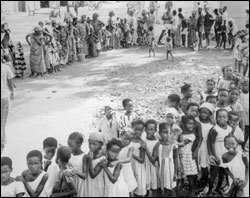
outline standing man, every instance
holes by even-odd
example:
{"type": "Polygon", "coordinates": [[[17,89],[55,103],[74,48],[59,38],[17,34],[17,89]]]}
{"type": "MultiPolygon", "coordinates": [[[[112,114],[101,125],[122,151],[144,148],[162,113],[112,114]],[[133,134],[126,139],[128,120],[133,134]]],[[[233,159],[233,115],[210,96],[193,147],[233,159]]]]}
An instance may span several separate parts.
{"type": "Polygon", "coordinates": [[[10,106],[10,99],[14,99],[14,86],[13,81],[14,75],[11,69],[8,65],[1,63],[1,155],[3,151],[6,143],[6,138],[5,129],[9,112],[10,106]]]}
{"type": "Polygon", "coordinates": [[[197,23],[198,37],[199,41],[198,46],[200,48],[202,48],[202,42],[203,38],[202,37],[204,30],[204,15],[202,13],[202,9],[200,6],[198,9],[198,16],[197,23]]]}
{"type": "Polygon", "coordinates": [[[177,11],[175,9],[173,12],[172,25],[171,32],[172,40],[172,44],[174,48],[176,45],[176,36],[178,25],[178,20],[179,20],[177,15],[177,11]]]}
{"type": "Polygon", "coordinates": [[[205,32],[206,44],[206,48],[209,48],[210,44],[210,35],[211,29],[213,25],[213,17],[209,12],[209,8],[205,8],[205,12],[206,12],[204,19],[204,26],[205,32]]]}

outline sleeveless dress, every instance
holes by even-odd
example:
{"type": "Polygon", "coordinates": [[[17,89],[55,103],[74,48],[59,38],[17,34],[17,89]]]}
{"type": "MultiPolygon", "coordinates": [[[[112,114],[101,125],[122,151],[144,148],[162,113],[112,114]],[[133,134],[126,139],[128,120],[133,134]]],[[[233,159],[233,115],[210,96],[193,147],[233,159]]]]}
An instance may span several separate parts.
{"type": "MultiPolygon", "coordinates": [[[[147,190],[152,190],[150,189],[156,190],[158,188],[157,177],[157,167],[152,164],[149,159],[147,155],[145,158],[146,175],[146,179],[147,183],[146,188],[147,186],[147,190]]],[[[151,141],[146,139],[145,142],[150,153],[150,155],[152,155],[154,148],[158,141],[156,140],[151,141]]]]}
{"type": "MultiPolygon", "coordinates": [[[[46,176],[46,172],[43,171],[36,179],[37,180],[35,180],[31,182],[27,182],[33,191],[36,191],[40,183],[44,176],[45,174],[46,176]]],[[[44,190],[43,190],[39,196],[40,197],[46,197],[46,194],[44,190]]],[[[24,197],[30,197],[30,196],[27,190],[26,189],[25,187],[25,193],[24,197]]]]}
{"type": "MultiPolygon", "coordinates": [[[[103,197],[129,197],[129,190],[127,185],[124,179],[123,169],[122,169],[119,176],[117,181],[113,184],[108,177],[106,173],[105,174],[104,178],[105,184],[105,196],[103,197]]],[[[115,168],[115,167],[108,167],[108,168],[113,175],[115,168]]]]}
{"type": "MultiPolygon", "coordinates": [[[[132,163],[130,161],[129,163],[123,164],[123,172],[122,170],[124,177],[124,179],[128,186],[129,191],[130,193],[134,191],[138,186],[132,167],[132,163]]],[[[120,151],[118,159],[119,158],[120,160],[124,159],[128,158],[127,157],[128,152],[131,147],[131,145],[129,145],[125,147],[120,151]]]]}
{"type": "MultiPolygon", "coordinates": [[[[144,163],[142,164],[138,162],[138,161],[133,158],[132,159],[132,166],[134,174],[135,177],[137,182],[138,186],[135,190],[134,193],[137,195],[141,196],[145,196],[147,192],[146,187],[146,168],[144,163]]],[[[139,148],[141,147],[140,143],[137,143],[131,142],[131,146],[135,147],[134,148],[134,153],[137,157],[138,156],[140,155],[140,151],[139,148]]]]}
{"type": "MultiPolygon", "coordinates": [[[[88,177],[88,197],[104,197],[105,188],[104,177],[104,171],[102,170],[93,180],[90,176],[89,174],[88,177]]],[[[94,169],[98,164],[98,163],[104,159],[106,158],[104,156],[93,160],[92,163],[94,169]]]]}
{"type": "Polygon", "coordinates": [[[167,189],[171,190],[175,188],[176,187],[176,183],[174,180],[174,172],[175,170],[174,165],[173,152],[174,146],[173,144],[169,145],[162,145],[160,144],[158,149],[159,165],[159,175],[161,188],[162,190],[167,189]]]}
{"type": "MultiPolygon", "coordinates": [[[[77,192],[77,196],[80,197],[86,197],[88,196],[87,187],[87,179],[85,180],[81,179],[79,176],[75,175],[74,178],[74,182],[77,192]]],[[[82,172],[83,162],[83,158],[85,154],[86,153],[83,153],[79,155],[72,155],[72,156],[69,162],[73,168],[80,172],[82,172]]]]}

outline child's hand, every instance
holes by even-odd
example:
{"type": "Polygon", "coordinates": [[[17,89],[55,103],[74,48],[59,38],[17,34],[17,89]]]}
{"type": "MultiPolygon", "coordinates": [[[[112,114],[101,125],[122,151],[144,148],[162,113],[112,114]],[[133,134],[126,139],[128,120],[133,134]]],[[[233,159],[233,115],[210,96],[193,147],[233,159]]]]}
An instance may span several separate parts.
{"type": "Polygon", "coordinates": [[[143,140],[141,143],[141,148],[145,150],[146,150],[147,146],[145,142],[143,140]]]}
{"type": "Polygon", "coordinates": [[[24,182],[25,181],[23,177],[24,176],[18,176],[14,179],[18,182],[24,182]]]}
{"type": "Polygon", "coordinates": [[[65,176],[70,177],[74,176],[78,174],[78,170],[77,172],[76,168],[73,168],[69,171],[65,171],[65,176]]]}
{"type": "Polygon", "coordinates": [[[100,164],[101,167],[106,168],[107,168],[107,161],[108,160],[104,159],[102,160],[101,160],[99,164],[100,164]]]}

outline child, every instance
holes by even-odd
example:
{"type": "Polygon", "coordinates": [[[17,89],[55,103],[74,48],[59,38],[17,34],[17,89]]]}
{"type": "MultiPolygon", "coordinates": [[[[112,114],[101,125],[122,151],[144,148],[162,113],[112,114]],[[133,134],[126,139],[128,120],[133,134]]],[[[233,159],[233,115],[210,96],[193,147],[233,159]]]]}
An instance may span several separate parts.
{"type": "Polygon", "coordinates": [[[216,122],[217,122],[214,128],[209,132],[207,141],[209,158],[210,167],[210,171],[209,190],[207,194],[207,196],[212,196],[212,192],[214,185],[215,180],[218,175],[219,175],[219,179],[215,191],[219,193],[221,195],[223,195],[223,190],[222,192],[221,187],[225,174],[226,176],[225,169],[223,166],[222,159],[222,155],[226,152],[226,148],[224,146],[224,138],[232,132],[232,128],[227,124],[228,120],[228,111],[224,109],[221,109],[216,112],[216,122]]]}
{"type": "Polygon", "coordinates": [[[239,145],[243,148],[244,148],[244,134],[242,130],[239,126],[240,117],[238,113],[233,111],[232,111],[230,112],[229,113],[229,119],[228,123],[232,128],[233,129],[231,134],[236,137],[239,145]]]}
{"type": "Polygon", "coordinates": [[[244,197],[244,196],[248,197],[249,193],[249,163],[246,155],[238,150],[237,148],[238,144],[237,139],[233,136],[229,135],[231,136],[226,136],[224,140],[225,148],[229,151],[225,153],[224,153],[222,157],[223,162],[225,166],[227,169],[228,174],[231,178],[230,183],[230,189],[228,195],[228,197],[244,197]]]}
{"type": "Polygon", "coordinates": [[[122,143],[121,141],[114,138],[112,140],[108,142],[107,147],[107,152],[106,150],[107,156],[107,161],[102,161],[100,165],[101,165],[105,173],[104,179],[105,183],[105,197],[129,197],[129,190],[124,178],[122,166],[119,162],[115,166],[111,164],[119,160],[117,158],[122,148],[122,143]]]}
{"type": "Polygon", "coordinates": [[[132,164],[133,170],[138,186],[135,190],[134,192],[135,196],[144,196],[147,194],[146,183],[146,168],[144,163],[145,161],[145,151],[141,147],[146,144],[142,141],[141,136],[143,132],[144,128],[144,122],[140,120],[136,120],[132,122],[133,136],[131,143],[131,146],[134,147],[133,157],[132,158],[132,164]]]}
{"type": "Polygon", "coordinates": [[[216,93],[215,88],[216,82],[212,79],[208,79],[206,82],[206,87],[207,85],[206,91],[202,91],[200,97],[200,104],[204,103],[207,99],[207,97],[212,95],[213,96],[217,96],[217,91],[216,93]]]}
{"type": "Polygon", "coordinates": [[[57,147],[57,141],[56,139],[52,137],[47,137],[43,142],[43,150],[44,156],[43,165],[43,169],[48,175],[48,180],[45,185],[44,190],[46,193],[48,197],[50,197],[52,193],[54,184],[55,184],[60,170],[57,164],[56,165],[55,155],[57,147]]]}
{"type": "Polygon", "coordinates": [[[88,186],[88,196],[91,197],[104,197],[105,188],[104,177],[104,173],[102,167],[100,166],[100,162],[106,159],[102,151],[102,148],[104,144],[104,138],[102,134],[98,132],[95,132],[90,134],[89,139],[89,149],[90,151],[88,155],[89,167],[88,186]]]}
{"type": "Polygon", "coordinates": [[[18,41],[17,45],[14,52],[14,60],[13,64],[14,62],[15,73],[16,77],[24,78],[24,73],[27,68],[25,60],[23,47],[20,41],[18,41]]]}
{"type": "Polygon", "coordinates": [[[67,166],[69,161],[71,157],[71,150],[70,148],[65,146],[61,146],[57,151],[57,161],[59,168],[60,166],[60,171],[57,179],[58,179],[54,187],[54,189],[53,193],[51,197],[72,197],[76,195],[77,193],[77,191],[74,185],[73,178],[68,172],[70,171],[67,166]]]}
{"type": "Polygon", "coordinates": [[[77,192],[77,196],[82,197],[86,197],[88,196],[87,191],[87,161],[85,153],[81,150],[81,147],[83,143],[84,139],[83,140],[83,135],[78,132],[74,132],[70,134],[68,138],[68,145],[71,149],[72,151],[72,155],[70,159],[69,158],[69,163],[71,170],[72,176],[73,174],[73,179],[77,192]]]}
{"type": "Polygon", "coordinates": [[[201,189],[205,188],[208,183],[209,173],[208,169],[209,165],[209,163],[208,165],[209,159],[207,145],[207,141],[209,132],[214,126],[215,125],[211,122],[212,120],[214,110],[214,106],[212,104],[208,103],[204,103],[200,106],[199,113],[199,117],[198,119],[201,125],[202,136],[203,138],[198,154],[198,161],[201,168],[201,176],[199,184],[200,184],[201,189]]]}
{"type": "Polygon", "coordinates": [[[133,103],[131,99],[124,99],[122,103],[123,107],[126,112],[120,117],[120,126],[122,130],[124,127],[129,128],[131,128],[131,123],[138,118],[137,114],[133,111],[133,103]]]}
{"type": "Polygon", "coordinates": [[[166,57],[167,61],[168,60],[168,56],[171,55],[172,59],[173,62],[174,58],[172,52],[173,48],[171,40],[168,36],[165,43],[166,57]]]}
{"type": "Polygon", "coordinates": [[[218,83],[218,87],[216,88],[221,89],[227,89],[229,91],[231,87],[231,83],[234,82],[236,82],[236,79],[233,73],[233,67],[231,66],[226,66],[222,68],[223,78],[224,79],[220,79],[218,83]]]}
{"type": "Polygon", "coordinates": [[[195,159],[193,156],[192,148],[195,140],[196,139],[195,128],[195,119],[193,116],[187,115],[189,116],[185,116],[182,118],[183,126],[182,141],[183,142],[180,149],[181,156],[181,160],[183,165],[184,173],[187,177],[189,182],[189,195],[190,197],[194,197],[195,193],[195,189],[196,181],[198,173],[197,166],[195,159]]]}
{"type": "Polygon", "coordinates": [[[244,36],[242,35],[238,35],[235,39],[235,44],[233,50],[233,57],[235,60],[235,65],[234,72],[239,73],[241,73],[242,62],[243,58],[243,54],[241,50],[242,44],[242,40],[244,36]]]}
{"type": "Polygon", "coordinates": [[[218,92],[218,101],[216,105],[215,111],[215,115],[216,113],[219,109],[224,109],[228,111],[228,112],[232,111],[232,107],[229,105],[228,104],[228,98],[229,94],[228,90],[224,89],[220,89],[218,92]]]}
{"type": "Polygon", "coordinates": [[[147,35],[147,45],[150,46],[152,42],[152,40],[154,37],[154,28],[151,26],[150,25],[147,35]]]}
{"type": "Polygon", "coordinates": [[[132,138],[131,132],[127,131],[123,131],[121,134],[121,139],[123,146],[123,147],[119,155],[120,162],[124,163],[123,164],[123,170],[124,178],[128,186],[129,192],[132,197],[133,192],[138,186],[136,179],[133,172],[132,165],[131,161],[134,148],[130,145],[132,138]]]}
{"type": "Polygon", "coordinates": [[[153,54],[155,58],[155,48],[157,47],[157,43],[154,37],[150,40],[152,41],[149,43],[149,57],[151,57],[151,51],[153,54]]]}
{"type": "Polygon", "coordinates": [[[46,194],[44,190],[45,185],[48,179],[48,177],[47,173],[42,170],[42,154],[40,151],[34,150],[30,152],[29,152],[26,158],[27,160],[28,170],[23,171],[22,176],[17,177],[16,181],[22,181],[25,187],[25,197],[46,197],[46,194]]]}
{"type": "Polygon", "coordinates": [[[178,113],[177,118],[177,124],[181,119],[181,117],[185,115],[181,109],[180,106],[180,102],[181,100],[179,95],[177,94],[172,94],[168,96],[168,108],[172,108],[176,109],[177,113],[178,113]]]}
{"type": "Polygon", "coordinates": [[[104,34],[105,38],[105,49],[108,50],[110,49],[110,42],[112,35],[110,31],[107,30],[109,30],[109,26],[106,26],[106,29],[104,34]]]}
{"type": "Polygon", "coordinates": [[[10,176],[12,172],[13,168],[12,167],[12,160],[8,157],[1,157],[1,197],[23,197],[23,196],[25,193],[24,187],[22,183],[20,182],[16,182],[15,179],[10,176]]]}
{"type": "Polygon", "coordinates": [[[217,96],[209,95],[211,96],[207,96],[206,101],[206,102],[212,104],[215,108],[217,104],[217,96]]]}
{"type": "MultiPolygon", "coordinates": [[[[152,164],[148,156],[146,156],[145,161],[146,170],[147,176],[146,174],[147,188],[147,195],[149,196],[151,190],[152,194],[152,197],[158,197],[159,193],[157,179],[157,168],[159,168],[154,165],[156,164],[152,164]]],[[[154,120],[149,120],[145,123],[146,139],[145,141],[147,150],[146,154],[152,156],[153,152],[153,150],[158,141],[155,136],[155,135],[157,131],[157,122],[154,120]]]]}
{"type": "Polygon", "coordinates": [[[187,106],[189,102],[191,102],[192,95],[192,91],[191,86],[192,85],[188,84],[185,83],[181,88],[181,92],[183,95],[183,97],[180,102],[180,106],[183,112],[186,114],[187,110],[187,106]]]}
{"type": "Polygon", "coordinates": [[[105,115],[101,120],[99,126],[99,132],[103,133],[104,136],[106,141],[107,142],[112,139],[115,138],[119,138],[119,135],[120,127],[119,123],[116,119],[113,110],[110,106],[105,106],[105,115]]]}
{"type": "Polygon", "coordinates": [[[245,145],[249,138],[249,78],[248,80],[244,80],[242,84],[242,91],[240,95],[239,100],[240,104],[242,105],[244,110],[243,123],[244,134],[245,140],[244,138],[244,143],[245,145]]]}

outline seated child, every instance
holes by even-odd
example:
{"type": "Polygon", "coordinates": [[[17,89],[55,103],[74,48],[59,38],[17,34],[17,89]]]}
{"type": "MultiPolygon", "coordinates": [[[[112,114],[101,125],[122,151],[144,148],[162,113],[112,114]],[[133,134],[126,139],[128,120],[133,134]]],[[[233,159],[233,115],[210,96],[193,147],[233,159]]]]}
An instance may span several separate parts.
{"type": "Polygon", "coordinates": [[[23,196],[25,193],[24,187],[22,182],[19,182],[15,181],[15,179],[11,177],[12,169],[13,171],[12,164],[12,160],[8,157],[1,157],[1,197],[23,197],[23,196]]]}

